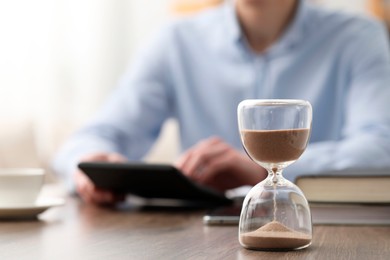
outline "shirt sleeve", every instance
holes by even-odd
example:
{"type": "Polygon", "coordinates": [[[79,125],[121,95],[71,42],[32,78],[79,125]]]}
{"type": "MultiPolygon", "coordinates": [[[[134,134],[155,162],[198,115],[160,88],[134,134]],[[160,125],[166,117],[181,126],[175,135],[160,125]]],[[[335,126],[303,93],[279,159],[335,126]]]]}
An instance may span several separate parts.
{"type": "Polygon", "coordinates": [[[65,179],[71,189],[73,185],[71,177],[75,170],[80,157],[93,152],[117,152],[133,160],[142,158],[152,145],[160,132],[162,124],[171,114],[171,105],[172,107],[169,73],[169,59],[168,54],[170,49],[175,47],[170,42],[170,26],[165,26],[149,45],[143,48],[130,67],[128,71],[121,80],[118,86],[96,114],[87,124],[75,133],[65,142],[54,159],[53,165],[54,171],[65,179]]]}
{"type": "Polygon", "coordinates": [[[299,175],[316,174],[338,170],[365,168],[379,168],[390,167],[390,60],[388,36],[384,28],[376,22],[364,24],[354,36],[349,38],[343,53],[344,61],[348,68],[350,85],[346,86],[342,94],[345,102],[344,111],[340,111],[344,124],[341,135],[343,137],[339,140],[310,143],[300,159],[285,169],[285,176],[293,182],[299,175]]]}

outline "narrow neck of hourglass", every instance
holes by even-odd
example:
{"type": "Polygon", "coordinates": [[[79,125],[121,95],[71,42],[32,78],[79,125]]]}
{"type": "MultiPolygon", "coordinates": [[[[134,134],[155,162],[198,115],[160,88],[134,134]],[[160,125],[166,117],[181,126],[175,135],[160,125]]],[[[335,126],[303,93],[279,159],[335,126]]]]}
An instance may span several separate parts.
{"type": "Polygon", "coordinates": [[[283,185],[285,184],[285,180],[282,174],[283,168],[269,168],[271,169],[267,169],[268,173],[268,177],[267,178],[270,183],[270,184],[275,185],[283,185]]]}

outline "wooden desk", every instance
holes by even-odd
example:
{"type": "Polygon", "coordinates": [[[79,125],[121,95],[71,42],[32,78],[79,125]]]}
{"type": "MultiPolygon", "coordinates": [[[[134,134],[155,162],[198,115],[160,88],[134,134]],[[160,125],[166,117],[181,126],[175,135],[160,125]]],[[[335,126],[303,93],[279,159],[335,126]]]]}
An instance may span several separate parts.
{"type": "Polygon", "coordinates": [[[203,210],[189,210],[137,211],[133,209],[115,210],[85,205],[76,199],[70,197],[64,206],[50,209],[39,216],[39,220],[21,221],[0,221],[0,259],[177,259],[330,259],[390,259],[390,226],[314,226],[313,244],[309,248],[299,251],[277,252],[269,252],[253,251],[242,248],[238,241],[238,228],[234,226],[205,226],[202,222],[203,210]]]}

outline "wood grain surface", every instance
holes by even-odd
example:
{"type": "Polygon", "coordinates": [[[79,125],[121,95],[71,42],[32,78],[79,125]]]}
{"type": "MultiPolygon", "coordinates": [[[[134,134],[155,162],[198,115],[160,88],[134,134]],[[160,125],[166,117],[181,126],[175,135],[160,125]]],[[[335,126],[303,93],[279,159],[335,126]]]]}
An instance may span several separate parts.
{"type": "Polygon", "coordinates": [[[64,206],[50,209],[42,214],[36,220],[0,220],[0,259],[317,259],[390,259],[390,226],[358,226],[324,225],[314,226],[313,241],[309,248],[299,251],[273,252],[253,251],[242,248],[238,241],[238,226],[208,226],[203,224],[202,217],[205,211],[201,209],[142,209],[129,207],[113,208],[102,208],[86,205],[75,198],[68,198],[64,206]]]}

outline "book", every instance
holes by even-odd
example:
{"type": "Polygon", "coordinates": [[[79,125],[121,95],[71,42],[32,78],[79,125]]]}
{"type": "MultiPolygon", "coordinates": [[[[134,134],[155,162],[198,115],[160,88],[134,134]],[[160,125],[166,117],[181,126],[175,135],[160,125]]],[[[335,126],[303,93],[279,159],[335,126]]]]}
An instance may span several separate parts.
{"type": "Polygon", "coordinates": [[[351,204],[334,203],[309,203],[311,211],[313,225],[390,225],[390,204],[359,204],[355,203],[351,204]]]}
{"type": "Polygon", "coordinates": [[[300,176],[296,179],[295,183],[303,192],[309,202],[330,203],[383,203],[390,204],[390,169],[361,169],[357,170],[352,170],[328,172],[314,175],[310,175],[300,176]]]}

